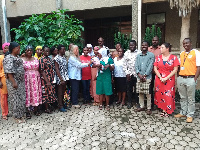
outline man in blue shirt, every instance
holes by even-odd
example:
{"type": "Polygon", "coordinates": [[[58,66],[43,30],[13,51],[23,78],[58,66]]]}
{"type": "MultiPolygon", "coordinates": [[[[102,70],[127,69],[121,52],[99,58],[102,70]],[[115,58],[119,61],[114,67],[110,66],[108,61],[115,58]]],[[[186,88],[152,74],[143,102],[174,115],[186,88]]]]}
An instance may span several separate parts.
{"type": "Polygon", "coordinates": [[[151,86],[152,73],[153,65],[155,57],[154,54],[148,51],[148,42],[144,41],[142,43],[142,53],[138,54],[136,59],[135,68],[137,76],[136,92],[139,93],[139,100],[140,108],[139,108],[136,110],[137,112],[146,110],[145,109],[144,106],[144,94],[146,94],[147,100],[147,113],[149,116],[152,112],[151,111],[151,97],[150,88],[151,90],[150,84],[151,86]]]}

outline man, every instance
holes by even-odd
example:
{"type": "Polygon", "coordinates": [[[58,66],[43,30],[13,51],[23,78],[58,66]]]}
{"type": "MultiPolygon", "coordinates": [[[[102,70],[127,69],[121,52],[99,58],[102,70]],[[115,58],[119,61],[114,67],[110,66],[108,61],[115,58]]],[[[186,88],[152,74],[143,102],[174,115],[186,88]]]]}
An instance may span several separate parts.
{"type": "Polygon", "coordinates": [[[131,40],[129,44],[129,50],[126,51],[124,55],[123,70],[125,71],[127,79],[127,87],[128,103],[127,108],[129,109],[133,106],[132,101],[132,95],[134,92],[134,100],[137,105],[139,101],[138,94],[136,92],[136,84],[137,80],[136,76],[137,76],[135,69],[135,64],[136,58],[139,53],[141,53],[141,51],[136,49],[136,42],[135,40],[131,40]]]}
{"type": "Polygon", "coordinates": [[[193,117],[195,112],[195,93],[197,81],[197,79],[200,73],[200,52],[195,49],[192,48],[191,38],[185,38],[183,41],[183,46],[185,50],[186,51],[181,52],[180,57],[180,67],[179,76],[177,80],[177,85],[180,96],[181,100],[180,98],[181,109],[179,114],[173,116],[176,118],[185,117],[187,117],[186,121],[187,123],[191,123],[193,121],[193,117]]]}
{"type": "Polygon", "coordinates": [[[144,94],[146,94],[147,100],[147,112],[146,112],[149,116],[152,112],[151,111],[151,95],[150,91],[151,87],[150,87],[152,75],[153,65],[155,58],[153,53],[149,52],[148,51],[148,42],[144,41],[142,43],[142,53],[138,54],[137,58],[136,59],[135,67],[137,75],[138,75],[138,79],[136,89],[137,93],[139,93],[139,99],[140,109],[139,107],[136,111],[138,112],[143,111],[145,110],[144,105],[144,94]]]}
{"type": "MultiPolygon", "coordinates": [[[[148,49],[148,51],[153,53],[155,57],[155,58],[159,55],[161,54],[161,47],[159,45],[159,40],[158,36],[154,36],[156,37],[153,37],[152,42],[152,47],[151,45],[148,49]]],[[[154,109],[154,88],[155,74],[153,70],[152,74],[151,87],[152,87],[151,90],[151,108],[154,109]]]]}
{"type": "Polygon", "coordinates": [[[109,58],[110,56],[110,52],[108,47],[104,46],[104,40],[101,36],[98,40],[99,48],[99,50],[103,48],[105,48],[107,50],[107,54],[109,58]]]}

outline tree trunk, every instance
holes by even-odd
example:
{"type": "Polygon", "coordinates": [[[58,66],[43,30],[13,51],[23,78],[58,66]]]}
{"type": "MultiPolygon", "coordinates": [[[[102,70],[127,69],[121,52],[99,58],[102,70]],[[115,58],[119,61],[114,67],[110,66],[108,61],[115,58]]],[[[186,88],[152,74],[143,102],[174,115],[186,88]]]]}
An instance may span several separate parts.
{"type": "Polygon", "coordinates": [[[183,42],[184,38],[189,38],[190,23],[190,19],[191,13],[189,14],[185,17],[182,17],[182,24],[181,31],[180,46],[180,51],[184,50],[183,49],[183,42]]]}

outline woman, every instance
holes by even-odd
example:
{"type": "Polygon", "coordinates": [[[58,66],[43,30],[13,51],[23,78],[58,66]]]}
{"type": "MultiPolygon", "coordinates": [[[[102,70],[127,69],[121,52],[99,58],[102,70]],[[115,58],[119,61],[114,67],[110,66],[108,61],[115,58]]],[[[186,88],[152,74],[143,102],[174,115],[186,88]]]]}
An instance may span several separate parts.
{"type": "Polygon", "coordinates": [[[100,71],[98,73],[96,84],[96,94],[98,94],[100,98],[100,102],[99,109],[102,109],[102,104],[104,96],[105,96],[106,100],[106,109],[108,110],[110,109],[109,104],[109,96],[112,95],[112,90],[111,75],[111,71],[115,70],[114,69],[114,64],[112,58],[107,57],[107,49],[100,49],[99,52],[98,56],[100,60],[100,65],[96,65],[99,67],[100,71]]]}
{"type": "Polygon", "coordinates": [[[1,103],[2,115],[2,119],[7,120],[8,110],[8,100],[7,102],[8,95],[6,83],[6,80],[3,67],[3,60],[5,56],[4,54],[8,52],[9,51],[9,47],[10,43],[4,43],[2,46],[3,51],[3,55],[0,55],[0,95],[1,103]]]}
{"type": "Polygon", "coordinates": [[[125,105],[126,89],[126,74],[123,70],[123,63],[124,59],[123,61],[124,52],[123,48],[119,48],[118,51],[118,57],[115,57],[114,60],[114,80],[116,91],[118,94],[118,99],[117,104],[120,104],[121,102],[121,106],[124,106],[125,105]]]}
{"type": "Polygon", "coordinates": [[[55,69],[53,60],[48,57],[50,52],[50,50],[48,46],[43,46],[43,55],[39,61],[40,67],[41,78],[42,88],[42,102],[45,106],[45,112],[50,114],[51,113],[52,113],[50,109],[49,108],[49,104],[52,104],[57,100],[55,90],[55,85],[53,84],[55,72],[55,69]]]}
{"type": "Polygon", "coordinates": [[[38,59],[32,56],[33,52],[33,47],[30,45],[29,44],[26,48],[25,53],[25,57],[22,57],[23,61],[23,64],[25,72],[24,79],[25,77],[25,81],[26,99],[26,106],[27,110],[26,115],[27,119],[30,119],[31,117],[29,110],[30,105],[31,106],[34,107],[34,112],[36,116],[39,116],[40,114],[38,107],[41,103],[42,105],[42,92],[40,75],[39,70],[39,63],[38,59]]]}
{"type": "Polygon", "coordinates": [[[42,46],[38,46],[34,49],[36,50],[34,57],[38,59],[39,60],[42,56],[42,46]]]}
{"type": "Polygon", "coordinates": [[[179,61],[177,57],[171,54],[170,55],[171,49],[171,47],[169,43],[163,43],[161,46],[161,55],[158,55],[154,63],[154,70],[156,74],[155,81],[155,95],[154,99],[155,103],[158,107],[159,108],[163,110],[163,111],[160,115],[163,117],[168,117],[170,113],[171,114],[172,114],[175,108],[175,73],[177,72],[179,64],[179,61]]]}
{"type": "Polygon", "coordinates": [[[91,65],[92,61],[91,61],[88,63],[81,63],[79,56],[79,49],[77,45],[73,45],[72,48],[72,52],[73,52],[69,59],[68,63],[69,75],[71,87],[71,96],[72,106],[74,106],[76,108],[80,108],[80,105],[78,105],[78,97],[79,89],[79,85],[81,78],[81,68],[88,67],[91,65]]]}
{"type": "MultiPolygon", "coordinates": [[[[89,105],[91,102],[90,93],[90,89],[91,73],[91,68],[89,65],[88,67],[82,68],[82,80],[81,80],[83,88],[83,99],[84,97],[83,103],[86,104],[88,103],[89,105]]],[[[83,55],[80,56],[80,59],[82,63],[89,63],[91,60],[91,56],[88,55],[89,51],[90,50],[86,47],[84,48],[83,49],[83,55]]]]}
{"type": "Polygon", "coordinates": [[[5,57],[3,61],[3,66],[6,77],[6,82],[8,93],[8,97],[10,106],[9,108],[12,112],[13,117],[15,118],[17,123],[21,123],[25,121],[24,120],[23,117],[26,109],[25,108],[25,103],[26,99],[25,94],[25,86],[24,73],[23,60],[18,56],[20,53],[20,46],[19,44],[15,42],[11,42],[9,48],[9,52],[11,53],[6,56],[5,57]]]}
{"type": "Polygon", "coordinates": [[[51,55],[49,56],[48,57],[52,59],[53,61],[55,57],[58,53],[58,49],[55,47],[51,47],[50,52],[51,55]]]}
{"type": "Polygon", "coordinates": [[[66,112],[66,111],[63,106],[63,102],[65,90],[66,88],[67,80],[69,80],[68,73],[67,65],[67,61],[65,57],[64,58],[65,52],[65,46],[63,45],[59,45],[58,48],[58,55],[56,55],[54,59],[56,75],[56,80],[58,91],[58,106],[60,111],[62,112],[66,112]]]}
{"type": "Polygon", "coordinates": [[[91,80],[90,93],[91,95],[94,99],[94,104],[92,105],[99,105],[99,95],[96,94],[96,79],[98,71],[98,68],[94,66],[99,64],[100,64],[100,63],[99,59],[97,55],[98,55],[98,51],[99,49],[98,47],[94,47],[94,52],[95,56],[92,58],[93,64],[92,62],[91,75],[91,80]]]}

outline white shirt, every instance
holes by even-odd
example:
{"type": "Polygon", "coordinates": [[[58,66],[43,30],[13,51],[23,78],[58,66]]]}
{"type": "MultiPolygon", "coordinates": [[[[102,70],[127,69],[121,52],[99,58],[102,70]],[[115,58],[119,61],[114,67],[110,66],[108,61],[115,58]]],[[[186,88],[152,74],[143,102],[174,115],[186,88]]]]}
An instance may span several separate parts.
{"type": "Polygon", "coordinates": [[[114,77],[126,77],[126,74],[124,70],[123,69],[123,63],[124,59],[123,58],[119,60],[118,61],[116,56],[114,59],[114,77]]]}

